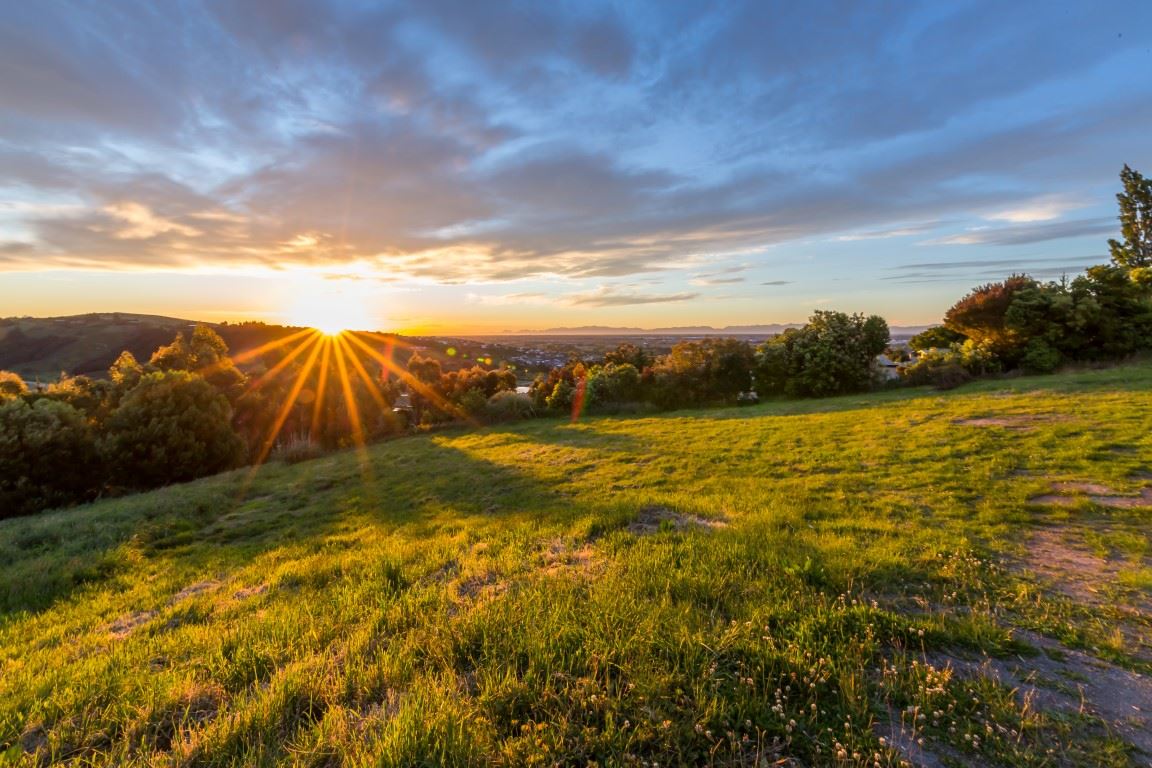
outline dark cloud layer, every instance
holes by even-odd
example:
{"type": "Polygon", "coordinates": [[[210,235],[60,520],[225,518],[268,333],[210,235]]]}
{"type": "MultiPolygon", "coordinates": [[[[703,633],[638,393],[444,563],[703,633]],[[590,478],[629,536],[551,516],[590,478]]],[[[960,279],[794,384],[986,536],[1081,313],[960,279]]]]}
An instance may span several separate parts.
{"type": "MultiPolygon", "coordinates": [[[[1014,223],[931,237],[936,222],[969,220],[1055,191],[1098,187],[1112,180],[1121,162],[1148,161],[1147,128],[1152,122],[1152,81],[1135,73],[1152,70],[1152,4],[1051,8],[1040,2],[801,4],[610,3],[494,5],[456,0],[382,4],[310,0],[61,2],[8,7],[0,39],[0,196],[22,200],[20,212],[0,220],[0,267],[58,266],[108,268],[368,263],[386,274],[458,282],[558,275],[576,278],[620,277],[690,265],[797,239],[846,233],[842,241],[921,235],[936,244],[1017,245],[1104,234],[1115,224],[1098,216],[1014,223]],[[1085,72],[1113,72],[1103,84],[1084,82],[1085,72]]],[[[605,306],[689,300],[694,293],[642,294],[576,294],[574,305],[605,306]]],[[[704,287],[743,282],[734,272],[698,272],[693,280],[704,287]]]]}

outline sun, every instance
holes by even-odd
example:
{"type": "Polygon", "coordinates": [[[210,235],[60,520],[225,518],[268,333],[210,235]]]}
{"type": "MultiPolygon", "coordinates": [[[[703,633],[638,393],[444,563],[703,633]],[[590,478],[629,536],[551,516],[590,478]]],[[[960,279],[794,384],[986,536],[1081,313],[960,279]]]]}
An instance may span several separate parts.
{"type": "Polygon", "coordinates": [[[335,336],[347,331],[357,331],[374,330],[376,325],[369,297],[354,286],[341,285],[332,281],[316,280],[301,286],[291,297],[283,315],[288,324],[298,326],[313,328],[329,336],[335,336]]]}

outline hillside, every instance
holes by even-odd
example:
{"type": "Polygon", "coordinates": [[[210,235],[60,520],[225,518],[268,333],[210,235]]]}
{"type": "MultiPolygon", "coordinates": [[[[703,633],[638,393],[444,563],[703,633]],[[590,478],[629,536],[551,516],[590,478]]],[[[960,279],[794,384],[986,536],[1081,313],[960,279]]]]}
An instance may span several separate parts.
{"type": "Polygon", "coordinates": [[[170,342],[177,331],[187,331],[195,324],[191,321],[168,317],[123,313],[103,313],[52,318],[8,318],[0,320],[0,370],[12,370],[29,382],[54,380],[63,372],[73,375],[105,375],[110,365],[125,349],[146,360],[157,347],[170,342]]]}
{"type": "Polygon", "coordinates": [[[574,424],[549,421],[406,438],[295,465],[272,464],[144,494],[0,524],[0,754],[16,764],[175,765],[901,765],[1135,765],[1152,755],[1152,563],[1149,538],[1152,503],[1152,365],[975,384],[947,394],[921,390],[629,419],[593,418],[574,424]]]}

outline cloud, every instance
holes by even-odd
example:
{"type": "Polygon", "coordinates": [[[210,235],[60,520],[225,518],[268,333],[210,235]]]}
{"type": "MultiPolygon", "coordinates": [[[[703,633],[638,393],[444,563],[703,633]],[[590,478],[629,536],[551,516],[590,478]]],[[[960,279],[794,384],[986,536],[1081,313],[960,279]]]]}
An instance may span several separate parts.
{"type": "Polygon", "coordinates": [[[143,239],[152,238],[158,235],[171,232],[187,237],[194,237],[200,234],[200,230],[158,216],[142,204],[128,201],[116,203],[106,206],[103,211],[121,221],[126,225],[114,232],[114,237],[121,239],[143,239]]]}
{"type": "Polygon", "coordinates": [[[745,282],[747,278],[741,277],[730,277],[726,278],[720,277],[712,278],[695,278],[690,281],[693,285],[705,286],[714,285],[719,285],[736,284],[745,282]]]}
{"type": "Polygon", "coordinates": [[[1011,274],[1026,274],[1037,279],[1049,279],[1078,274],[1093,265],[1106,261],[1106,256],[1085,256],[1077,261],[1062,262],[1051,259],[1026,259],[976,260],[964,262],[931,262],[902,265],[893,269],[905,270],[898,274],[881,277],[881,280],[904,284],[954,283],[961,281],[976,283],[1000,280],[1011,274]]]}
{"type": "Polygon", "coordinates": [[[780,286],[792,284],[792,281],[778,280],[773,280],[771,281],[765,281],[760,283],[760,285],[767,286],[780,286]]]}
{"type": "Polygon", "coordinates": [[[935,228],[938,224],[934,222],[902,226],[894,228],[870,231],[856,232],[838,236],[834,239],[841,242],[851,242],[869,240],[888,239],[922,234],[935,228]]]}
{"type": "MultiPolygon", "coordinates": [[[[1120,161],[1144,151],[1152,108],[1152,85],[1121,65],[1147,48],[1152,9],[1076,9],[1057,15],[981,0],[963,8],[893,7],[886,13],[816,4],[773,8],[749,1],[718,10],[697,4],[636,3],[525,4],[495,8],[463,0],[389,4],[294,0],[235,3],[194,0],[172,6],[126,0],[112,14],[77,3],[24,3],[5,15],[0,45],[0,187],[30,207],[4,210],[10,237],[32,249],[0,249],[0,268],[169,269],[323,266],[339,273],[350,264],[386,279],[450,283],[499,282],[535,276],[576,280],[689,270],[696,285],[737,284],[770,246],[816,237],[850,242],[894,239],[984,220],[1008,223],[924,241],[931,244],[1022,245],[1110,232],[1112,219],[1060,220],[1069,210],[1104,200],[1120,161]],[[1072,31],[1084,42],[1068,52],[1049,44],[1072,31]],[[748,265],[714,269],[736,255],[748,265]],[[841,23],[825,24],[834,7],[841,23]]],[[[616,293],[589,301],[653,303],[697,296],[616,293]]]]}
{"type": "Polygon", "coordinates": [[[1007,221],[1015,223],[1025,223],[1049,221],[1059,218],[1068,211],[1084,207],[1083,203],[1065,196],[1049,195],[1027,201],[1007,209],[985,214],[986,219],[998,221],[1007,221]]]}
{"type": "MultiPolygon", "coordinates": [[[[1050,258],[1029,259],[1025,257],[1015,259],[989,259],[943,262],[925,262],[900,265],[890,268],[894,270],[918,270],[941,271],[982,269],[991,268],[1026,268],[1030,265],[1052,265],[1054,261],[1050,258]]],[[[1088,257],[1092,258],[1105,258],[1103,257],[1088,257]]]]}
{"type": "Polygon", "coordinates": [[[643,294],[630,291],[621,291],[609,286],[602,286],[592,291],[569,295],[565,302],[571,306],[584,307],[606,307],[674,303],[688,301],[696,298],[701,294],[695,293],[657,294],[643,294]]]}
{"type": "Polygon", "coordinates": [[[528,305],[542,305],[554,302],[556,298],[541,292],[521,292],[516,293],[497,295],[471,293],[467,295],[467,300],[473,303],[489,306],[528,305]]]}
{"type": "Polygon", "coordinates": [[[1064,239],[1111,233],[1117,229],[1114,218],[1092,218],[1066,221],[1021,224],[1016,226],[980,228],[961,233],[923,241],[921,245],[1022,245],[1064,239]]]}

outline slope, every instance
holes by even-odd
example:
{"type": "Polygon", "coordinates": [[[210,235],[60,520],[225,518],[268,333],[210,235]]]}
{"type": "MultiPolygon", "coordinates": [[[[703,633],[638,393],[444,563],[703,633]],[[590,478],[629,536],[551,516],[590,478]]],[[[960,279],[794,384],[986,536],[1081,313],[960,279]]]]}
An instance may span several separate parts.
{"type": "Polygon", "coordinates": [[[1152,660],[1147,459],[1152,453],[1152,367],[1144,365],[969,386],[953,393],[913,391],[642,418],[533,423],[408,438],[293,466],[276,465],[0,525],[0,753],[15,763],[234,765],[628,765],[897,764],[1134,765],[1150,731],[1146,711],[1114,707],[1147,705],[1152,660]],[[1102,569],[1087,585],[1061,563],[1065,554],[1102,569]],[[1086,669],[1109,685],[1094,694],[1086,669]]]}

